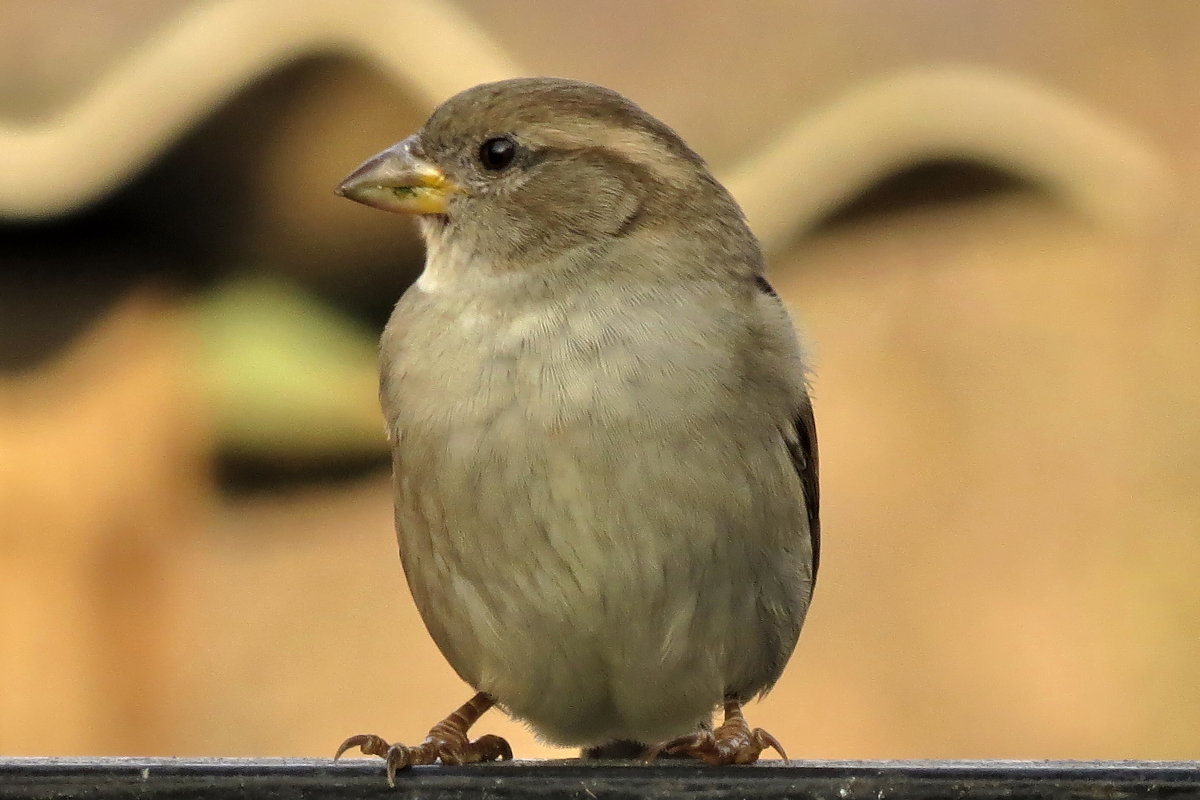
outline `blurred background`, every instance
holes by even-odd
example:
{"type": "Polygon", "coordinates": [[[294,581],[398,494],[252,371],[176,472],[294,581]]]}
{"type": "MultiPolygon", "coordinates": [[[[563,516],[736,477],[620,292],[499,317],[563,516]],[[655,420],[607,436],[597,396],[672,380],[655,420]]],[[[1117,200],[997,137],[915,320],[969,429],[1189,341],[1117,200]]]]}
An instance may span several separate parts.
{"type": "MultiPolygon", "coordinates": [[[[1200,315],[1200,5],[1190,0],[956,0],[446,2],[113,0],[85,3],[0,0],[0,754],[329,755],[346,735],[369,731],[411,742],[470,694],[437,653],[412,606],[394,549],[385,446],[375,396],[375,339],[393,303],[420,268],[421,250],[410,222],[335,198],[331,188],[360,161],[413,131],[439,100],[480,81],[526,73],[571,76],[615,87],[676,128],[734,189],[769,250],[772,278],[815,343],[825,539],[822,576],[802,641],[777,689],[747,712],[798,757],[1200,758],[1200,315]]],[[[519,756],[566,756],[495,713],[477,729],[509,736],[519,756]]]]}

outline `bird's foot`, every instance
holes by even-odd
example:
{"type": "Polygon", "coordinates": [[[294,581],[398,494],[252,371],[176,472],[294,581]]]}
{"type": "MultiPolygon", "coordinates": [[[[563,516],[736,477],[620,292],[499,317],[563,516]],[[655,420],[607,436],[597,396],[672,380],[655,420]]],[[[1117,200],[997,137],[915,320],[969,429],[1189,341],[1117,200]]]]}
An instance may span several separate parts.
{"type": "Polygon", "coordinates": [[[342,743],[334,756],[335,760],[356,745],[365,755],[374,755],[385,759],[388,785],[394,787],[397,772],[412,766],[433,764],[456,765],[501,760],[512,760],[512,749],[504,738],[489,734],[472,741],[467,737],[467,731],[480,715],[494,704],[494,700],[481,692],[458,710],[432,728],[424,741],[418,745],[391,744],[381,737],[371,734],[351,736],[342,743]]]}
{"type": "Polygon", "coordinates": [[[353,736],[344,741],[334,758],[340,757],[346,750],[358,746],[364,754],[385,758],[388,785],[394,787],[396,773],[411,766],[439,763],[446,765],[455,765],[500,760],[510,760],[514,757],[506,739],[489,734],[470,742],[464,734],[447,736],[436,727],[420,745],[410,746],[398,743],[390,744],[378,735],[370,734],[353,736]]]}
{"type": "Polygon", "coordinates": [[[715,729],[704,728],[693,733],[660,743],[646,750],[641,757],[644,762],[651,762],[665,755],[687,756],[714,765],[750,764],[756,762],[765,749],[775,749],[786,762],[788,757],[778,740],[770,733],[760,728],[751,729],[743,717],[739,701],[730,698],[725,705],[725,721],[715,729]]]}

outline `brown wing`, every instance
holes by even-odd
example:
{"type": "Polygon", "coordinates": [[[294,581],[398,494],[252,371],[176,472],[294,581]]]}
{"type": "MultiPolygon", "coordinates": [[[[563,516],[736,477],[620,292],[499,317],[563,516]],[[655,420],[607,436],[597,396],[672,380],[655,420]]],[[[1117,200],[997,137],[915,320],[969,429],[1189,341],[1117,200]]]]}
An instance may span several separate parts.
{"type": "Polygon", "coordinates": [[[819,511],[819,474],[818,451],[815,421],[811,404],[806,396],[804,405],[794,421],[794,431],[795,439],[789,436],[785,437],[793,465],[802,484],[809,526],[812,554],[812,576],[815,583],[820,561],[820,547],[821,541],[819,511]]]}
{"type": "MultiPolygon", "coordinates": [[[[785,442],[803,489],[808,520],[812,554],[812,575],[815,583],[820,561],[819,468],[817,438],[814,414],[810,399],[805,395],[802,405],[793,421],[792,430],[783,432],[785,442]]],[[[757,275],[754,279],[760,291],[778,300],[778,295],[765,276],[757,275]]]]}

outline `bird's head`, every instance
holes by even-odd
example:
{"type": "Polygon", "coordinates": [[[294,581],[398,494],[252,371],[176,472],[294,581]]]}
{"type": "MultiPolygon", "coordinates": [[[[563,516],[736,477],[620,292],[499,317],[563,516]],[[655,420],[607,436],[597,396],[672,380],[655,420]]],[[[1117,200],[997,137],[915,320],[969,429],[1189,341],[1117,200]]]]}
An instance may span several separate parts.
{"type": "Polygon", "coordinates": [[[711,174],[703,161],[667,126],[615,92],[589,83],[555,78],[520,78],[477,86],[452,97],[436,109],[420,131],[365,162],[338,187],[338,194],[379,209],[417,215],[429,246],[450,240],[512,267],[545,262],[547,258],[637,232],[668,231],[694,237],[712,233],[719,238],[752,239],[737,206],[711,174]]]}

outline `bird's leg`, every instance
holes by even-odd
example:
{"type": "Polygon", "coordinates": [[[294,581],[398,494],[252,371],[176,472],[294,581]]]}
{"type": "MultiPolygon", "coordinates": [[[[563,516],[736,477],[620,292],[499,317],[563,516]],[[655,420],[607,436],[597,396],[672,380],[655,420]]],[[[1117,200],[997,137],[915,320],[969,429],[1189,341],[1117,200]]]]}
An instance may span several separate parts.
{"type": "Polygon", "coordinates": [[[661,743],[648,749],[642,756],[642,760],[650,762],[663,755],[680,755],[692,757],[713,765],[750,764],[756,762],[765,749],[774,748],[786,762],[787,755],[776,738],[761,728],[750,729],[744,717],[739,699],[731,696],[724,700],[724,722],[714,730],[705,729],[661,743]]]}
{"type": "Polygon", "coordinates": [[[467,736],[468,730],[484,713],[495,705],[495,698],[481,691],[430,730],[423,743],[412,747],[401,744],[391,744],[375,734],[352,735],[342,743],[334,756],[335,760],[356,745],[364,754],[382,757],[386,760],[388,785],[393,786],[397,771],[416,765],[432,764],[440,761],[445,766],[499,760],[511,760],[513,756],[509,744],[501,737],[489,734],[471,742],[467,736]]]}

